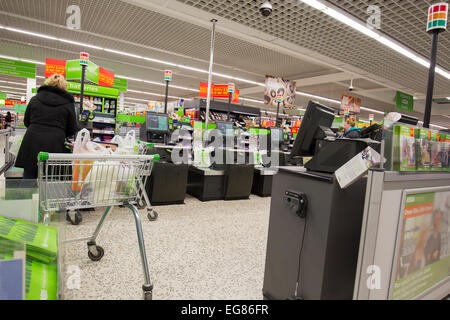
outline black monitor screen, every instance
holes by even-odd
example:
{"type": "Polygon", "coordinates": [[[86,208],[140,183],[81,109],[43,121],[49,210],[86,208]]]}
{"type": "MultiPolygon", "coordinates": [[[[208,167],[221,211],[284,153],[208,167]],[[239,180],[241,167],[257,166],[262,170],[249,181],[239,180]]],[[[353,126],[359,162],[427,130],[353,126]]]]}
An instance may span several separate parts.
{"type": "Polygon", "coordinates": [[[297,136],[291,153],[291,157],[302,156],[313,156],[316,142],[318,130],[320,126],[327,128],[331,127],[335,117],[333,108],[321,104],[316,102],[310,101],[308,105],[297,136]]]}
{"type": "Polygon", "coordinates": [[[152,131],[168,131],[168,115],[166,114],[147,114],[146,122],[147,128],[147,130],[152,131]]]}
{"type": "Polygon", "coordinates": [[[234,134],[234,132],[233,123],[229,122],[221,121],[216,121],[217,126],[217,130],[218,130],[221,132],[222,136],[233,136],[234,134]]]}

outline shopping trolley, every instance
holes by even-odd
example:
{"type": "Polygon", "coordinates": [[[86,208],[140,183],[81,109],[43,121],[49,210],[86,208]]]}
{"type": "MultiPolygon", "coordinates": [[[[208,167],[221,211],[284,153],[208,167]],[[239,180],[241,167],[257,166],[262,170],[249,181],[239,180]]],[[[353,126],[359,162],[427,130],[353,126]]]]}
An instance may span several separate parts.
{"type": "Polygon", "coordinates": [[[142,196],[140,193],[143,188],[143,177],[149,177],[154,161],[159,161],[159,155],[109,155],[40,153],[38,157],[38,181],[40,201],[41,217],[44,224],[48,224],[56,212],[63,212],[89,208],[106,207],[105,212],[98,223],[94,232],[91,236],[68,240],[64,242],[81,241],[87,240],[88,250],[88,257],[93,261],[99,261],[104,255],[104,249],[96,244],[96,240],[105,219],[113,207],[122,205],[128,208],[134,215],[142,264],[144,272],[145,282],[143,288],[144,299],[148,300],[152,299],[152,292],[153,286],[150,279],[141,223],[138,210],[135,206],[142,196]]]}
{"type": "MultiPolygon", "coordinates": [[[[150,221],[154,221],[158,218],[158,213],[154,210],[151,204],[147,193],[145,187],[147,183],[148,175],[141,176],[142,183],[138,183],[139,191],[139,197],[137,197],[135,206],[140,210],[147,209],[147,216],[150,221]]],[[[147,143],[137,140],[137,146],[127,152],[130,154],[149,155],[149,150],[153,147],[154,143],[147,143]]],[[[79,225],[82,221],[82,216],[80,210],[68,210],[66,213],[66,220],[73,225],[79,225]]]]}

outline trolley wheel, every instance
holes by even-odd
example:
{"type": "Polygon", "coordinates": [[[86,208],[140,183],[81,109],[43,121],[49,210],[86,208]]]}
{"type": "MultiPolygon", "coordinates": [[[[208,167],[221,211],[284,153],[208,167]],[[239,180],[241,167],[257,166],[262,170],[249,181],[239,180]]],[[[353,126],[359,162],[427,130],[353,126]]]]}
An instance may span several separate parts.
{"type": "Polygon", "coordinates": [[[155,211],[151,209],[148,209],[148,214],[147,214],[149,221],[153,221],[157,220],[158,216],[158,213],[155,211]]]}
{"type": "Polygon", "coordinates": [[[152,291],[145,291],[144,290],[143,295],[144,300],[152,300],[152,291]]]}
{"type": "Polygon", "coordinates": [[[69,212],[66,213],[66,220],[72,224],[73,225],[77,225],[81,223],[82,221],[82,216],[80,212],[79,211],[75,211],[75,213],[73,215],[69,212]]]}
{"type": "Polygon", "coordinates": [[[97,255],[94,255],[89,249],[88,253],[88,257],[93,261],[97,261],[101,260],[104,255],[104,250],[101,246],[97,246],[96,244],[97,255]]]}
{"type": "Polygon", "coordinates": [[[141,198],[141,199],[137,201],[136,205],[135,205],[138,210],[142,210],[142,209],[146,208],[147,205],[144,199],[141,198]]]}

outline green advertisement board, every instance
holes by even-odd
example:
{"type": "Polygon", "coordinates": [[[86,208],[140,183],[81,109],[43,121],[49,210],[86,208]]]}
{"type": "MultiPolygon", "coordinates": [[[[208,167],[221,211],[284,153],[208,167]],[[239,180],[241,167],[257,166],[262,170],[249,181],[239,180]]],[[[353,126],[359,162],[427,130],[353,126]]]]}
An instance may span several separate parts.
{"type": "Polygon", "coordinates": [[[0,58],[0,74],[29,78],[36,78],[36,65],[32,63],[0,58]]]}
{"type": "Polygon", "coordinates": [[[0,99],[6,99],[7,97],[7,93],[3,92],[0,92],[0,99]]]}
{"type": "Polygon", "coordinates": [[[16,102],[14,109],[14,111],[20,114],[25,114],[26,108],[27,108],[27,104],[17,104],[16,102]]]}
{"type": "MultiPolygon", "coordinates": [[[[104,97],[108,97],[117,98],[119,93],[118,89],[113,88],[98,86],[95,85],[85,84],[84,89],[84,94],[104,97]]],[[[79,83],[72,82],[68,82],[68,92],[74,93],[78,93],[79,95],[81,88],[81,84],[79,83]]]]}
{"type": "Polygon", "coordinates": [[[115,88],[119,90],[121,92],[126,92],[127,90],[127,86],[128,82],[127,79],[126,79],[115,77],[114,80],[113,88],[115,88]]]}
{"type": "Polygon", "coordinates": [[[141,123],[145,123],[145,116],[128,115],[124,114],[118,114],[117,117],[117,121],[120,122],[141,123]]]}
{"type": "Polygon", "coordinates": [[[402,111],[412,112],[414,107],[414,97],[405,93],[399,91],[398,90],[396,94],[395,101],[396,109],[402,111]]]}
{"type": "MultiPolygon", "coordinates": [[[[79,60],[70,60],[66,62],[66,79],[69,80],[81,80],[82,68],[80,64],[79,60]]],[[[85,80],[94,83],[98,83],[99,81],[99,66],[90,61],[89,61],[86,69],[85,80]]]]}
{"type": "Polygon", "coordinates": [[[450,234],[447,224],[450,214],[450,189],[439,188],[443,191],[420,193],[407,193],[404,199],[403,209],[401,213],[397,243],[396,256],[394,263],[391,293],[394,300],[405,300],[414,298],[441,282],[450,277],[450,253],[447,240],[450,234]]]}

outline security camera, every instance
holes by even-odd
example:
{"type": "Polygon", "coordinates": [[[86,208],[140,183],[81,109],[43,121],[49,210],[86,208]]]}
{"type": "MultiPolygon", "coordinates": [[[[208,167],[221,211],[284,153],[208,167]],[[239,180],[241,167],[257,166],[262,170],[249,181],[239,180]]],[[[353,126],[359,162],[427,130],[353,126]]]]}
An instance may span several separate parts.
{"type": "Polygon", "coordinates": [[[349,91],[353,91],[354,87],[353,86],[353,80],[351,80],[350,85],[348,89],[349,91]]]}
{"type": "Polygon", "coordinates": [[[259,10],[263,17],[269,17],[272,12],[272,7],[271,3],[267,0],[261,5],[259,10]]]}

